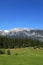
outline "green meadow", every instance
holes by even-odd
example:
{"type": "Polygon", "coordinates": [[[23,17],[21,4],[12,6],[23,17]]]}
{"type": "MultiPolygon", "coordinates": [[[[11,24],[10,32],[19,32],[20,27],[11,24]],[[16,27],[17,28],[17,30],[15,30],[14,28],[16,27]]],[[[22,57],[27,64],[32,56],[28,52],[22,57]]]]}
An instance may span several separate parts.
{"type": "Polygon", "coordinates": [[[7,48],[6,50],[5,48],[6,54],[0,54],[0,65],[43,65],[43,49],[42,48],[40,49],[27,48],[19,48],[15,49],[10,49],[11,55],[7,55],[7,48]]]}

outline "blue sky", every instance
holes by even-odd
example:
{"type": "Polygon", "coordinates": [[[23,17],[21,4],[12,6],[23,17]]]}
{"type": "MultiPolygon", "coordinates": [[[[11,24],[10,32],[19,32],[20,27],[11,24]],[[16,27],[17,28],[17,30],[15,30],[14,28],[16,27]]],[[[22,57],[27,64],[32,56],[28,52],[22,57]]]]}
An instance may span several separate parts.
{"type": "Polygon", "coordinates": [[[2,30],[6,29],[7,30],[14,28],[37,28],[35,29],[39,28],[37,29],[43,29],[43,0],[0,0],[0,29],[2,30]]]}

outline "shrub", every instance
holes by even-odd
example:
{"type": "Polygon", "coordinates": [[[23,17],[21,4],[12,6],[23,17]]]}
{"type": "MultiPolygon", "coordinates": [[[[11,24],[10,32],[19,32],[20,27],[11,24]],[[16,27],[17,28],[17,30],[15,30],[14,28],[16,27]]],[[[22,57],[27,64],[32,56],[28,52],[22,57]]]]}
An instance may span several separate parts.
{"type": "Polygon", "coordinates": [[[35,49],[38,47],[34,46],[34,50],[35,49]]]}
{"type": "Polygon", "coordinates": [[[2,50],[3,54],[5,54],[5,49],[2,50]]]}
{"type": "Polygon", "coordinates": [[[15,55],[18,55],[18,53],[15,53],[15,55]]]}
{"type": "Polygon", "coordinates": [[[40,46],[38,46],[38,49],[40,49],[40,46]]]}
{"type": "Polygon", "coordinates": [[[5,54],[5,50],[4,49],[0,49],[0,54],[5,54]]]}
{"type": "Polygon", "coordinates": [[[9,49],[7,51],[7,55],[11,55],[11,53],[9,49]]]}

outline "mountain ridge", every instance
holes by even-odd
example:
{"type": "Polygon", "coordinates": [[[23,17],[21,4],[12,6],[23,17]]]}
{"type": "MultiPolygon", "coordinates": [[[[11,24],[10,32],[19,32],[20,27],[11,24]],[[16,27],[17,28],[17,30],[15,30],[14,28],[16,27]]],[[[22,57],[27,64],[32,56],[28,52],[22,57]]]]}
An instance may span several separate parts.
{"type": "Polygon", "coordinates": [[[14,37],[21,38],[27,38],[38,39],[43,41],[43,30],[39,29],[35,29],[27,28],[13,28],[15,29],[7,30],[0,30],[0,36],[5,36],[12,37],[16,38],[14,37]]]}

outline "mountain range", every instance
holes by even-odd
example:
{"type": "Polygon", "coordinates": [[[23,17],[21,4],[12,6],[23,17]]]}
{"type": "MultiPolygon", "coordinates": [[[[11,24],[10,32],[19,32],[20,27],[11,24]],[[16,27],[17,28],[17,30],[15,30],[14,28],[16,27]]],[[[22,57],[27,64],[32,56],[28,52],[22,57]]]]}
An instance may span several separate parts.
{"type": "Polygon", "coordinates": [[[14,37],[19,38],[27,38],[38,39],[43,41],[43,30],[38,29],[34,29],[24,28],[13,28],[15,29],[7,30],[0,30],[0,36],[5,36],[9,37],[13,38],[11,37],[16,38],[14,37]]]}

